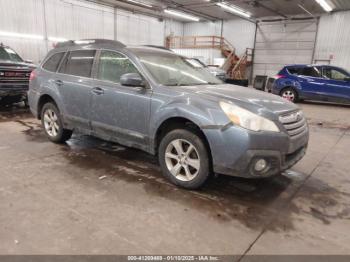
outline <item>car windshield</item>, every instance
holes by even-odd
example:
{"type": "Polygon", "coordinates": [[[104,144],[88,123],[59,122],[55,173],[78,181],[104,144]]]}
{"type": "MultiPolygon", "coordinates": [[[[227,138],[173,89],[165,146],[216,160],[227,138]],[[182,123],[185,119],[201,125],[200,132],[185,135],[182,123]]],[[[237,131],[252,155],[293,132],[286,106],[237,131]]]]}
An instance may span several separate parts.
{"type": "Polygon", "coordinates": [[[0,47],[0,60],[7,60],[15,62],[23,62],[22,58],[14,51],[11,49],[7,47],[0,47]]]}
{"type": "Polygon", "coordinates": [[[137,54],[139,58],[142,63],[148,70],[158,83],[168,86],[180,86],[203,85],[211,85],[222,84],[223,82],[214,76],[209,72],[193,65],[193,63],[189,62],[188,58],[182,57],[177,55],[164,52],[138,52],[137,54]]]}
{"type": "Polygon", "coordinates": [[[189,63],[196,68],[204,68],[207,66],[203,63],[198,59],[190,58],[189,58],[184,59],[189,63]]]}

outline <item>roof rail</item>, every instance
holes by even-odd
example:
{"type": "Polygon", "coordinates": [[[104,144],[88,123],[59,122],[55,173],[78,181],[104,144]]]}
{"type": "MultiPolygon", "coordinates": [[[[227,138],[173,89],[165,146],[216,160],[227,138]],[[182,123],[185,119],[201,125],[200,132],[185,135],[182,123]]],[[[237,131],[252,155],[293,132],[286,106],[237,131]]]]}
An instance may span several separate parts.
{"type": "Polygon", "coordinates": [[[116,46],[122,48],[126,47],[124,44],[118,41],[113,40],[101,39],[83,39],[81,40],[71,40],[57,43],[55,47],[58,48],[68,47],[77,46],[91,45],[98,44],[104,44],[116,46]]]}

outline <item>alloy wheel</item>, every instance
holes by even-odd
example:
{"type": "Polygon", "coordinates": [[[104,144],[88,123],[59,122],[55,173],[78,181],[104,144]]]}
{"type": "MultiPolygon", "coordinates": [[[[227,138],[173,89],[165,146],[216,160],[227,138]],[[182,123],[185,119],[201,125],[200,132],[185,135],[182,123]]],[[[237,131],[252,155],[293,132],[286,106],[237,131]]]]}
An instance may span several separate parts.
{"type": "Polygon", "coordinates": [[[59,126],[58,118],[56,114],[53,110],[49,109],[47,109],[44,114],[44,126],[46,131],[48,135],[52,137],[56,137],[58,135],[60,127],[59,126]]]}
{"type": "Polygon", "coordinates": [[[183,139],[176,139],[169,143],[165,151],[165,162],[167,167],[169,171],[176,179],[187,182],[192,180],[198,175],[200,167],[200,158],[197,150],[193,144],[183,139]]]}
{"type": "Polygon", "coordinates": [[[285,90],[282,94],[282,97],[292,102],[295,100],[295,95],[293,91],[289,90],[285,90]]]}

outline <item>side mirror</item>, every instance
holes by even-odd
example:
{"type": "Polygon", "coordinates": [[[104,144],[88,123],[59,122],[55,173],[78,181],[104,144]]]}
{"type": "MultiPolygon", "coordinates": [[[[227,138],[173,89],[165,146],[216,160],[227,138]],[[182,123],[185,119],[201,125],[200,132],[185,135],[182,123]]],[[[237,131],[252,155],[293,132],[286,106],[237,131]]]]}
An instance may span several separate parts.
{"type": "Polygon", "coordinates": [[[136,73],[128,73],[123,75],[122,74],[120,81],[121,85],[125,86],[138,87],[145,87],[145,83],[143,79],[140,74],[136,73]]]}

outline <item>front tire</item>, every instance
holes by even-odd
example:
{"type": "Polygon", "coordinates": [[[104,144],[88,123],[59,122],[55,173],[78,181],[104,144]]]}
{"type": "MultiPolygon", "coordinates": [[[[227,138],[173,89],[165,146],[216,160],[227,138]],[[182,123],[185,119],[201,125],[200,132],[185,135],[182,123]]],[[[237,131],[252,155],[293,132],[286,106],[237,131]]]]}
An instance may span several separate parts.
{"type": "Polygon", "coordinates": [[[287,99],[289,101],[294,103],[298,102],[298,95],[297,93],[293,88],[289,87],[287,88],[285,88],[282,90],[280,95],[285,99],[287,99]]]}
{"type": "Polygon", "coordinates": [[[70,139],[72,135],[72,131],[63,128],[63,122],[61,118],[61,116],[58,109],[55,104],[51,103],[46,103],[43,107],[42,109],[41,116],[42,125],[46,135],[50,141],[54,142],[55,143],[63,143],[70,139]]]}
{"type": "Polygon", "coordinates": [[[159,162],[164,176],[170,180],[175,185],[188,189],[196,189],[202,186],[208,178],[210,173],[210,168],[208,151],[200,135],[193,131],[182,129],[176,129],[166,134],[162,140],[159,147],[159,162]]]}

